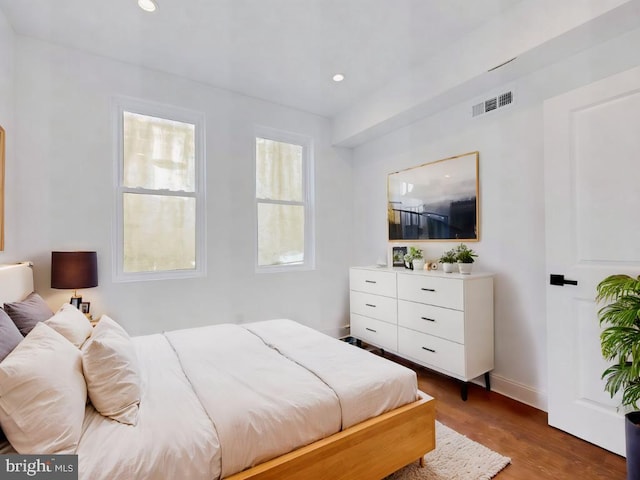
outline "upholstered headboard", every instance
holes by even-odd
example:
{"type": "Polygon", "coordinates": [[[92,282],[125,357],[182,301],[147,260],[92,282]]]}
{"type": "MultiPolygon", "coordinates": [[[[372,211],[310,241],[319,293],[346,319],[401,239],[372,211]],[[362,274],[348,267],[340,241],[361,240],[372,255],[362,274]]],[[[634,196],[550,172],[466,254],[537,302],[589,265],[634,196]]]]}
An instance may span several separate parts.
{"type": "Polygon", "coordinates": [[[5,265],[0,265],[0,306],[6,302],[10,302],[21,301],[34,290],[33,275],[32,266],[31,262],[24,262],[24,263],[5,265]]]}

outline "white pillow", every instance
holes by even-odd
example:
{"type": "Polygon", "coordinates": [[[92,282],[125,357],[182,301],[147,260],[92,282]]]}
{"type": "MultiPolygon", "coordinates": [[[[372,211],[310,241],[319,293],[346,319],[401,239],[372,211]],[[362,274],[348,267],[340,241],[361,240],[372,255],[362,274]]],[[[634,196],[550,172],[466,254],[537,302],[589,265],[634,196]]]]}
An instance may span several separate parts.
{"type": "Polygon", "coordinates": [[[87,338],[91,335],[93,328],[87,317],[74,306],[70,304],[64,304],[54,316],[44,322],[63,336],[77,347],[80,348],[87,338]]]}
{"type": "Polygon", "coordinates": [[[93,405],[100,414],[125,424],[135,425],[137,421],[140,398],[140,379],[138,362],[134,346],[129,336],[123,328],[107,316],[103,315],[95,327],[91,336],[82,347],[82,361],[89,397],[93,405]]]}
{"type": "Polygon", "coordinates": [[[18,346],[0,363],[0,424],[9,441],[19,454],[74,454],[80,438],[85,409],[87,391],[82,372],[81,352],[61,335],[43,323],[38,323],[18,346]]]}

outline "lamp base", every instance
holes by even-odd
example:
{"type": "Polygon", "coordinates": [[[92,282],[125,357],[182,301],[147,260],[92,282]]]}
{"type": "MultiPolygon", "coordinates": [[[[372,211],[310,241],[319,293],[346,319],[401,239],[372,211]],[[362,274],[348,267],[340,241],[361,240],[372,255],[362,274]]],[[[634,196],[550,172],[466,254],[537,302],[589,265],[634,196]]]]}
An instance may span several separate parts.
{"type": "Polygon", "coordinates": [[[72,296],[69,303],[73,305],[80,310],[81,308],[82,298],[83,297],[74,295],[75,296],[72,296]]]}

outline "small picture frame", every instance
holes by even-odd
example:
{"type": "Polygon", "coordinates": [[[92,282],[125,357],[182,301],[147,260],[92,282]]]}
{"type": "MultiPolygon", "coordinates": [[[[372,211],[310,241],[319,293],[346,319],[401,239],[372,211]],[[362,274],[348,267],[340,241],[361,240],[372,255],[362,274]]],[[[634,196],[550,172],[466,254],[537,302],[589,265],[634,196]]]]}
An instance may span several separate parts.
{"type": "Polygon", "coordinates": [[[82,297],[71,297],[70,302],[70,304],[74,306],[78,309],[81,310],[82,297]]]}
{"type": "Polygon", "coordinates": [[[404,257],[407,252],[407,246],[392,246],[392,263],[394,267],[401,267],[405,266],[405,262],[404,257]]]}
{"type": "Polygon", "coordinates": [[[80,305],[80,311],[85,315],[90,313],[90,302],[82,302],[80,305]]]}

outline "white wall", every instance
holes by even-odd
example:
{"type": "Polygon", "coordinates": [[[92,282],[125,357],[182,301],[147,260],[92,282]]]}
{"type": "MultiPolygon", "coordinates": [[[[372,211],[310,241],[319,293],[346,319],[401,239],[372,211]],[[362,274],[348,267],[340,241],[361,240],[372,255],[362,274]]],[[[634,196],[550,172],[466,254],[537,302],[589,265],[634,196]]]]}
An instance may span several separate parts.
{"type": "Polygon", "coordinates": [[[10,195],[10,208],[21,218],[17,245],[13,246],[12,257],[35,260],[37,288],[54,307],[67,300],[71,293],[49,290],[50,250],[96,249],[99,257],[99,287],[82,292],[96,313],[107,313],[135,334],[223,322],[242,322],[288,316],[333,335],[347,322],[348,268],[351,256],[347,240],[351,226],[351,151],[330,147],[330,124],[327,119],[172,76],[17,36],[15,54],[16,148],[24,175],[19,178],[20,192],[10,195]],[[128,283],[113,283],[111,274],[113,218],[115,201],[113,189],[114,151],[110,101],[113,95],[123,95],[204,112],[206,116],[207,208],[208,276],[198,279],[128,283]],[[311,272],[254,274],[253,244],[254,240],[253,129],[255,124],[313,136],[315,142],[317,269],[311,272]]]}
{"type": "MultiPolygon", "coordinates": [[[[494,388],[522,401],[545,409],[547,380],[545,314],[545,257],[542,102],[547,98],[640,64],[640,29],[624,35],[515,81],[516,105],[475,119],[470,118],[471,100],[361,146],[354,150],[354,247],[356,264],[372,264],[387,251],[386,196],[386,176],[390,172],[462,153],[478,150],[480,154],[480,181],[481,241],[470,246],[480,254],[475,268],[495,272],[495,369],[492,376],[494,388]]],[[[423,244],[427,257],[436,258],[453,243],[435,242],[423,244]]]]}
{"type": "MultiPolygon", "coordinates": [[[[12,185],[16,171],[10,163],[14,157],[13,126],[14,115],[13,82],[13,65],[14,33],[3,12],[0,10],[0,124],[4,129],[7,136],[6,145],[6,157],[7,167],[5,171],[6,178],[5,187],[11,194],[13,190],[12,185]]],[[[0,252],[0,264],[9,256],[5,253],[14,242],[15,237],[13,234],[16,217],[5,209],[5,252],[0,252]]]]}

